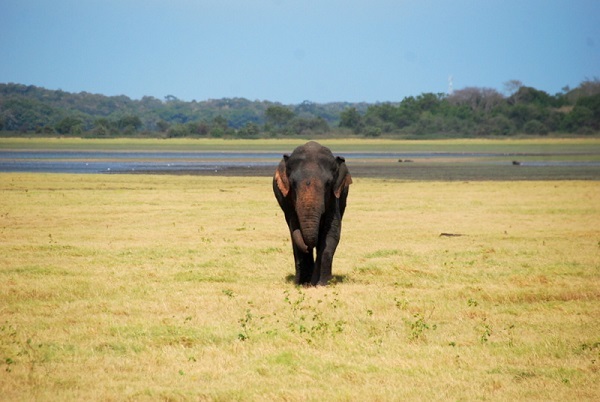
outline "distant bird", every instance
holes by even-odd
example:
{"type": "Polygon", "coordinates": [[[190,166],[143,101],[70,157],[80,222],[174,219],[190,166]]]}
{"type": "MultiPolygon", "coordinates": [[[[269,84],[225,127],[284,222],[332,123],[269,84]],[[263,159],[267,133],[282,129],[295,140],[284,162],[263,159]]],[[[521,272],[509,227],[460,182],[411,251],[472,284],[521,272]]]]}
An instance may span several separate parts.
{"type": "Polygon", "coordinates": [[[512,165],[519,166],[521,165],[521,162],[514,160],[512,161],[512,165]]]}

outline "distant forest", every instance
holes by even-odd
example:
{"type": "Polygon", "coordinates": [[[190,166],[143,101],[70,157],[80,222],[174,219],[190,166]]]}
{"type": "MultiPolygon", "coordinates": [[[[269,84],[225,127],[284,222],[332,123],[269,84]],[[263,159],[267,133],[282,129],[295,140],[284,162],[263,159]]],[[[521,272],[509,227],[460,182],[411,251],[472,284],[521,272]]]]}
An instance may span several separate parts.
{"type": "Polygon", "coordinates": [[[352,136],[363,137],[412,138],[496,137],[522,135],[600,135],[600,79],[584,80],[576,89],[566,88],[554,95],[526,86],[515,80],[505,83],[505,95],[492,88],[466,87],[450,94],[428,93],[406,97],[402,101],[370,104],[341,102],[320,104],[307,101],[294,105],[234,98],[187,102],[170,95],[163,100],[146,96],[139,100],[133,100],[126,96],[107,96],[85,92],[74,93],[18,84],[0,84],[0,136],[52,136],[59,135],[101,138],[120,137],[158,137],[162,138],[191,137],[233,138],[330,137],[352,136]]]}

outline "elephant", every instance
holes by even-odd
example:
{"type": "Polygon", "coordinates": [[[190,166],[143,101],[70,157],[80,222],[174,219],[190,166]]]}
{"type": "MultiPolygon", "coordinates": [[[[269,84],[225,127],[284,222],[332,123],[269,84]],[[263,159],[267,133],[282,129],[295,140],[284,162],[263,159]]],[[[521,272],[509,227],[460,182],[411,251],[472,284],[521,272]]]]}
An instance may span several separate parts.
{"type": "Polygon", "coordinates": [[[311,141],[294,149],[291,155],[284,155],[275,172],[273,179],[273,190],[279,205],[284,213],[286,222],[289,228],[295,262],[295,284],[300,285],[327,285],[332,277],[332,260],[340,239],[342,218],[346,207],[349,189],[352,179],[343,157],[334,157],[330,149],[311,141]],[[313,253],[316,248],[316,261],[313,253]]]}

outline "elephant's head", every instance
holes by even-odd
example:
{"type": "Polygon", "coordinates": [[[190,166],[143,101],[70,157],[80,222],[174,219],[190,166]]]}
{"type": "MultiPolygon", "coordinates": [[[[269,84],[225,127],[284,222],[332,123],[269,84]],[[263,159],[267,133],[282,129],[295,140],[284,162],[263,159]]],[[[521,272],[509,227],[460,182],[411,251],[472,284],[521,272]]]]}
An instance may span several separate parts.
{"type": "Polygon", "coordinates": [[[296,212],[289,223],[294,243],[306,253],[317,245],[322,218],[332,208],[332,204],[346,192],[352,181],[343,157],[334,157],[330,150],[315,142],[310,142],[295,149],[291,155],[284,155],[275,173],[274,182],[276,189],[284,199],[288,199],[296,212]]]}

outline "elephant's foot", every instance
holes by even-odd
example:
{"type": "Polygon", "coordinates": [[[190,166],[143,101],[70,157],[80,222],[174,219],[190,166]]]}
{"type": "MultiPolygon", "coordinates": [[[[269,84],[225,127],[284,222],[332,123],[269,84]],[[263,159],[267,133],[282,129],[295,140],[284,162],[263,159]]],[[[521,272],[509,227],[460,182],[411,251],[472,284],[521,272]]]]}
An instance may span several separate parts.
{"type": "Polygon", "coordinates": [[[311,268],[310,270],[306,269],[307,270],[298,270],[296,273],[296,284],[302,286],[306,286],[306,285],[310,286],[312,283],[313,270],[311,268]]]}
{"type": "Polygon", "coordinates": [[[317,286],[328,286],[329,282],[331,278],[332,277],[327,277],[329,278],[324,278],[320,279],[316,285],[317,286]]]}

